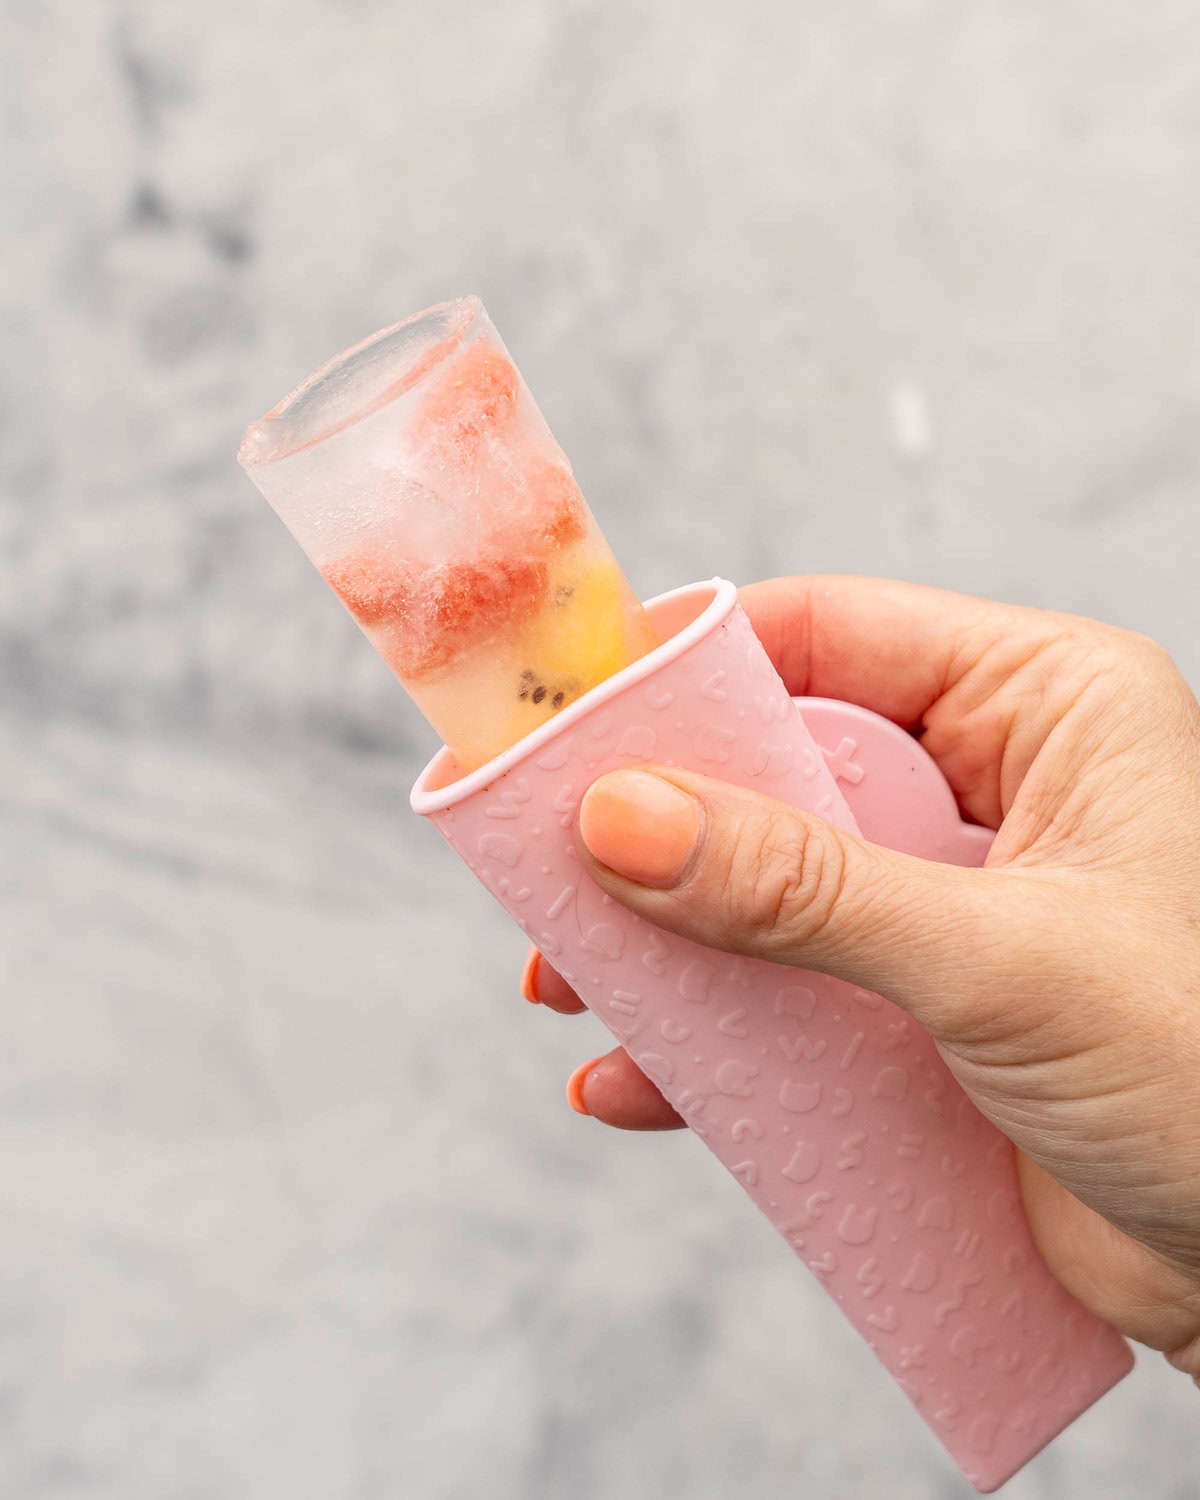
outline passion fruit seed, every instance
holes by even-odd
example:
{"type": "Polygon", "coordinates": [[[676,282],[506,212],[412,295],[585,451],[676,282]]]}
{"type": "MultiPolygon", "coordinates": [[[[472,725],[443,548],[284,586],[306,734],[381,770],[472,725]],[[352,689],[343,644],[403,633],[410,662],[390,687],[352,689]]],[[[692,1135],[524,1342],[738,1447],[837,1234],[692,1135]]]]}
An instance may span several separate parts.
{"type": "Polygon", "coordinates": [[[518,692],[519,700],[530,700],[536,705],[541,705],[550,694],[551,708],[557,710],[563,707],[569,695],[573,697],[578,693],[578,683],[573,681],[553,690],[546,683],[538,681],[535,672],[526,668],[520,673],[518,692]]]}

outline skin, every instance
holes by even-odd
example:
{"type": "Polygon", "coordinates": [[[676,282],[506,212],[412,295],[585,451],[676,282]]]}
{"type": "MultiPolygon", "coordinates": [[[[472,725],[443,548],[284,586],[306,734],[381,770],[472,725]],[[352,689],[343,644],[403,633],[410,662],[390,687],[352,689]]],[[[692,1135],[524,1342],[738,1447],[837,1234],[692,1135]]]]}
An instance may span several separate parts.
{"type": "MultiPolygon", "coordinates": [[[[1200,707],[1164,650],[1149,639],[1083,618],[998,604],[897,582],[845,577],[775,579],[743,590],[742,602],[790,692],[857,702],[916,732],[947,778],[966,817],[999,831],[984,870],[957,870],[884,850],[774,801],[678,769],[644,768],[692,798],[679,819],[632,806],[630,773],[612,772],[591,787],[580,810],[580,853],[601,888],[654,923],[714,947],[828,973],[887,995],[927,1028],[966,1093],[1018,1147],[1022,1195],[1036,1242],[1056,1276],[1089,1307],[1200,1383],[1200,707]]],[[[673,1129],[683,1122],[620,1047],[578,1070],[571,1084],[576,1106],[607,1124],[634,1130],[673,1129]]],[[[525,984],[546,1007],[567,1015],[584,1007],[543,958],[525,984]]]]}

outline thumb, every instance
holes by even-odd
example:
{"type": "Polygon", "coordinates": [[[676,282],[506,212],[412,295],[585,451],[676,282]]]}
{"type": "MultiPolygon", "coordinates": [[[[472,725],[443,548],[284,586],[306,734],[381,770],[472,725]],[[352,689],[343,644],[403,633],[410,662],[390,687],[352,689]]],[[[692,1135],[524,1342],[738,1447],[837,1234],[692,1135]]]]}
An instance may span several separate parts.
{"type": "Polygon", "coordinates": [[[1045,873],[961,869],[903,855],[853,836],[812,814],[709,778],[673,769],[645,769],[610,772],[591,785],[580,806],[579,825],[584,861],[597,884],[645,919],[707,946],[820,971],[885,995],[907,1009],[937,1040],[952,1045],[1000,1043],[996,1061],[1027,1034],[1031,1023],[1048,1022],[1075,965],[1067,948],[1078,946],[1079,934],[1058,890],[1045,873]]]}

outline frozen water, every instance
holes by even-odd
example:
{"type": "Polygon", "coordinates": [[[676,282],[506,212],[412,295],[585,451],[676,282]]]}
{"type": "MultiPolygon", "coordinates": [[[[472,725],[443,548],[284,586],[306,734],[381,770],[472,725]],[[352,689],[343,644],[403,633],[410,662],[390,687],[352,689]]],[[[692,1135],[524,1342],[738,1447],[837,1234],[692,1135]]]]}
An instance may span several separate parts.
{"type": "Polygon", "coordinates": [[[569,466],[495,331],[475,299],[463,300],[446,336],[447,315],[435,310],[403,328],[432,327],[424,339],[377,334],[315,374],[248,433],[241,455],[252,477],[316,564],[322,568],[366,544],[400,556],[418,569],[522,556],[546,526],[545,507],[560,508],[568,488],[574,508],[582,503],[570,480],[546,486],[546,473],[569,474],[569,466]],[[464,332],[461,309],[469,309],[470,325],[464,332]]]}

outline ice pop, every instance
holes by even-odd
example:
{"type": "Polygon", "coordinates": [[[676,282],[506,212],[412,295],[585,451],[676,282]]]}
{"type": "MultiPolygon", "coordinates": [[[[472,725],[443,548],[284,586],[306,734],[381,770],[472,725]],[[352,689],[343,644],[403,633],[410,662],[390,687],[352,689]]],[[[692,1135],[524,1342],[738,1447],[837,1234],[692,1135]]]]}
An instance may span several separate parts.
{"type": "Polygon", "coordinates": [[[568,464],[477,297],[447,302],[376,334],[320,369],[245,433],[238,458],[466,771],[483,764],[592,687],[652,649],[658,639],[579,490],[568,464]]]}

